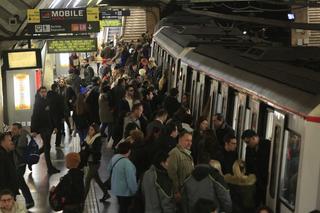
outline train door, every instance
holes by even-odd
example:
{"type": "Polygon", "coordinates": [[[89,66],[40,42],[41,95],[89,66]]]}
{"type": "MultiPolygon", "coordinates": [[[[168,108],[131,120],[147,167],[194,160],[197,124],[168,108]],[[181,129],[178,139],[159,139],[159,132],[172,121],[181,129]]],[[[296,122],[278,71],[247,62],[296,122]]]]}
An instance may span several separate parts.
{"type": "MultiPolygon", "coordinates": [[[[267,128],[269,128],[266,133],[266,138],[269,138],[271,133],[271,144],[269,163],[269,172],[267,192],[266,198],[267,198],[268,205],[276,212],[277,203],[278,197],[278,190],[280,170],[281,154],[282,145],[284,128],[285,122],[285,115],[282,113],[275,110],[275,111],[272,112],[273,117],[272,122],[273,123],[271,132],[270,134],[270,126],[267,128]]],[[[269,115],[268,121],[272,119],[269,116],[271,116],[271,111],[269,115]]]]}
{"type": "MultiPolygon", "coordinates": [[[[245,114],[246,100],[246,95],[242,93],[238,92],[235,95],[234,101],[233,116],[232,122],[232,126],[235,131],[237,139],[237,141],[241,141],[241,135],[244,129],[245,114]]],[[[239,143],[239,155],[241,155],[243,146],[241,145],[243,144],[239,143]]]]}
{"type": "MultiPolygon", "coordinates": [[[[290,213],[294,212],[299,213],[304,211],[302,209],[306,210],[306,207],[303,208],[303,203],[296,205],[296,201],[304,202],[303,201],[311,198],[304,195],[309,195],[309,193],[307,192],[301,194],[298,192],[303,190],[303,186],[298,187],[298,185],[303,183],[307,185],[309,183],[301,181],[301,176],[307,176],[312,175],[309,173],[299,172],[299,169],[303,169],[302,163],[300,161],[300,155],[303,135],[305,123],[303,119],[299,117],[293,115],[289,115],[287,125],[284,134],[283,147],[282,152],[280,170],[281,168],[280,176],[279,185],[278,183],[279,188],[278,192],[279,196],[277,208],[277,212],[286,213],[290,213]],[[303,196],[305,197],[298,197],[303,196]]],[[[308,163],[304,165],[308,167],[308,163]]],[[[309,184],[314,185],[310,183],[309,184]]]]}
{"type": "Polygon", "coordinates": [[[212,125],[212,116],[216,114],[217,112],[218,97],[219,95],[222,96],[219,93],[219,82],[213,79],[211,80],[210,97],[210,107],[208,120],[210,124],[211,127],[212,125]]]}
{"type": "Polygon", "coordinates": [[[196,94],[197,90],[198,83],[197,82],[198,78],[197,80],[198,75],[197,71],[193,70],[192,71],[192,78],[191,91],[190,100],[191,98],[191,103],[190,107],[192,112],[192,115],[195,115],[196,110],[195,108],[197,100],[196,94]]]}
{"type": "MultiPolygon", "coordinates": [[[[181,63],[181,59],[177,59],[179,60],[176,60],[176,62],[174,74],[174,87],[179,88],[180,80],[179,82],[180,76],[180,71],[181,63]]],[[[179,95],[178,98],[180,97],[179,95]]]]}
{"type": "Polygon", "coordinates": [[[170,88],[176,88],[175,74],[176,66],[176,62],[175,58],[172,58],[171,56],[170,71],[170,88]]]}
{"type": "Polygon", "coordinates": [[[180,68],[178,74],[179,72],[178,77],[179,79],[178,80],[179,84],[178,82],[178,88],[179,92],[178,99],[181,103],[182,99],[182,97],[185,92],[186,87],[187,71],[187,64],[186,64],[182,62],[180,62],[180,68]]]}
{"type": "Polygon", "coordinates": [[[203,104],[204,89],[205,81],[205,75],[203,73],[199,73],[198,71],[197,75],[197,79],[196,96],[194,97],[195,101],[195,106],[194,108],[195,112],[194,117],[195,115],[195,120],[197,121],[202,112],[203,104]]]}

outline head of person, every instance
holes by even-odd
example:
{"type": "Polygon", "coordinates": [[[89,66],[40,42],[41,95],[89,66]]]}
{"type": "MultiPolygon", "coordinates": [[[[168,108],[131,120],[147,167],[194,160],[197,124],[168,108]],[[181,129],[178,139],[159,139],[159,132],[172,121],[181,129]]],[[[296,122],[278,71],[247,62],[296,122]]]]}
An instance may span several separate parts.
{"type": "Polygon", "coordinates": [[[224,122],[224,116],[222,114],[218,113],[216,114],[212,117],[212,121],[215,129],[220,129],[222,126],[224,122]]]}
{"type": "Polygon", "coordinates": [[[79,165],[81,160],[80,157],[79,153],[73,152],[68,153],[65,157],[65,163],[67,168],[70,169],[78,168],[79,165]]]}
{"type": "Polygon", "coordinates": [[[60,78],[58,82],[59,87],[61,87],[61,88],[65,86],[66,84],[65,80],[62,78],[60,78]]]}
{"type": "Polygon", "coordinates": [[[132,139],[134,143],[137,142],[142,142],[144,139],[144,134],[141,130],[137,129],[135,129],[129,132],[131,133],[129,135],[132,139]]]}
{"type": "Polygon", "coordinates": [[[259,143],[259,138],[258,134],[253,130],[249,129],[243,132],[241,137],[244,142],[251,148],[252,148],[256,147],[259,143]]]}
{"type": "Polygon", "coordinates": [[[11,135],[14,136],[19,136],[21,134],[22,126],[20,123],[13,123],[11,129],[11,135]]]}
{"type": "Polygon", "coordinates": [[[46,98],[47,94],[47,88],[43,86],[42,86],[38,89],[38,93],[41,98],[46,98]]]}
{"type": "Polygon", "coordinates": [[[92,84],[95,85],[100,85],[101,84],[101,80],[100,77],[95,76],[95,77],[92,78],[92,84]]]}
{"type": "Polygon", "coordinates": [[[183,94],[181,102],[184,104],[188,104],[189,103],[189,99],[190,95],[186,93],[184,94],[183,94]]]}
{"type": "Polygon", "coordinates": [[[98,124],[94,123],[90,125],[88,130],[88,134],[89,138],[91,138],[95,135],[99,133],[100,133],[100,128],[98,124]]]}
{"type": "Polygon", "coordinates": [[[119,143],[119,144],[117,149],[118,153],[127,157],[129,157],[129,156],[131,152],[131,146],[132,146],[130,141],[128,140],[123,141],[125,142],[119,143]]]}
{"type": "Polygon", "coordinates": [[[118,85],[125,87],[126,79],[124,78],[119,78],[118,81],[118,85]]]}
{"type": "Polygon", "coordinates": [[[238,177],[242,177],[246,175],[246,169],[245,162],[243,160],[239,159],[235,161],[232,168],[234,176],[238,177]]]}
{"type": "Polygon", "coordinates": [[[14,194],[9,190],[5,189],[0,192],[0,208],[3,210],[10,212],[13,208],[15,203],[14,194]]]}
{"type": "Polygon", "coordinates": [[[267,206],[263,206],[259,208],[258,208],[256,212],[257,213],[273,213],[272,209],[267,206]]]}
{"type": "Polygon", "coordinates": [[[130,132],[134,130],[137,130],[138,128],[137,124],[133,122],[128,123],[125,127],[124,133],[124,137],[127,138],[129,135],[130,137],[130,132]]]}
{"type": "Polygon", "coordinates": [[[204,152],[200,155],[202,156],[199,156],[199,162],[197,163],[202,164],[209,164],[211,159],[210,160],[210,156],[208,152],[204,152]]]}
{"type": "Polygon", "coordinates": [[[53,83],[51,86],[51,90],[56,92],[58,90],[58,86],[57,83],[53,83]]]}
{"type": "Polygon", "coordinates": [[[204,131],[208,129],[209,128],[209,124],[207,119],[206,116],[200,116],[198,120],[197,127],[199,131],[204,131]]]}
{"type": "Polygon", "coordinates": [[[0,133],[0,143],[1,147],[5,149],[8,152],[13,151],[15,147],[14,148],[14,143],[12,141],[11,134],[9,133],[0,133]]]}
{"type": "Polygon", "coordinates": [[[140,118],[143,112],[143,105],[141,103],[137,103],[133,105],[132,108],[132,115],[136,118],[140,118]]]}
{"type": "Polygon", "coordinates": [[[168,167],[168,160],[169,156],[167,152],[163,151],[158,151],[160,152],[157,152],[153,159],[153,164],[156,168],[161,169],[167,169],[168,167]]]}
{"type": "Polygon", "coordinates": [[[162,109],[161,109],[157,111],[156,116],[155,116],[157,120],[159,120],[163,123],[167,120],[168,116],[168,112],[166,110],[162,109]]]}
{"type": "Polygon", "coordinates": [[[237,147],[237,142],[236,138],[234,134],[227,134],[226,136],[225,134],[224,141],[224,146],[225,150],[229,152],[232,151],[236,151],[237,147]]]}
{"type": "Polygon", "coordinates": [[[133,97],[134,95],[134,89],[133,85],[127,85],[125,89],[126,91],[126,96],[133,97]]]}
{"type": "Polygon", "coordinates": [[[148,141],[155,140],[159,138],[161,133],[162,133],[161,130],[161,128],[155,126],[155,128],[154,126],[151,130],[151,133],[150,131],[148,136],[147,134],[147,138],[146,140],[148,141]]]}
{"type": "Polygon", "coordinates": [[[169,94],[170,96],[175,97],[177,96],[179,92],[177,88],[172,88],[171,90],[170,88],[169,94]]]}
{"type": "Polygon", "coordinates": [[[135,62],[131,64],[131,68],[133,71],[137,71],[138,66],[136,62],[135,62]]]}
{"type": "Polygon", "coordinates": [[[152,90],[148,89],[144,92],[144,99],[150,101],[153,99],[154,95],[152,90]]]}
{"type": "Polygon", "coordinates": [[[178,127],[176,123],[172,121],[166,124],[166,130],[167,134],[173,138],[177,138],[179,134],[178,129],[178,127]]]}
{"type": "Polygon", "coordinates": [[[183,147],[185,149],[189,150],[191,149],[192,141],[192,133],[184,130],[179,134],[179,145],[183,147]]]}

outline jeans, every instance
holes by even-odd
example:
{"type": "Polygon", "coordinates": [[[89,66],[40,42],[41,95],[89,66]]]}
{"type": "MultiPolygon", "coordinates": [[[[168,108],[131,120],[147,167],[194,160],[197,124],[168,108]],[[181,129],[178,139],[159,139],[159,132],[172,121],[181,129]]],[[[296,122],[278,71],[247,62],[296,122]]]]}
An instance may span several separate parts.
{"type": "Polygon", "coordinates": [[[88,164],[89,170],[85,179],[85,197],[86,197],[89,191],[90,187],[91,180],[94,179],[99,186],[103,192],[105,192],[104,185],[99,175],[98,170],[100,166],[100,164],[95,164],[91,162],[88,162],[88,164]]]}
{"type": "Polygon", "coordinates": [[[52,164],[50,154],[51,146],[50,141],[51,143],[51,138],[52,130],[48,129],[44,129],[46,130],[41,130],[40,133],[41,137],[43,141],[43,145],[40,149],[40,153],[44,153],[47,167],[48,171],[49,170],[55,169],[54,168],[52,164]]]}
{"type": "Polygon", "coordinates": [[[132,202],[132,199],[134,198],[131,197],[117,196],[118,200],[119,208],[119,213],[128,213],[129,208],[132,202]]]}
{"type": "Polygon", "coordinates": [[[24,178],[24,174],[26,169],[26,165],[22,165],[24,166],[19,166],[17,170],[18,186],[22,193],[24,198],[25,198],[25,202],[28,204],[29,203],[33,203],[34,201],[31,194],[30,190],[24,178]]]}

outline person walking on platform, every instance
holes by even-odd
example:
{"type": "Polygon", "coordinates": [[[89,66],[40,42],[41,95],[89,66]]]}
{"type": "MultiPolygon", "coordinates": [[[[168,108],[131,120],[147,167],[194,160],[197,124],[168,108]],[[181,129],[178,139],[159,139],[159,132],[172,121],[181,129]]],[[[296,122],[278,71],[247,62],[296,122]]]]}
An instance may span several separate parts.
{"type": "Polygon", "coordinates": [[[14,149],[14,145],[11,139],[11,135],[8,133],[0,133],[0,191],[7,189],[11,191],[13,195],[14,198],[19,193],[18,188],[19,190],[17,172],[14,164],[12,152],[14,149]]]}
{"type": "Polygon", "coordinates": [[[18,183],[20,189],[21,189],[23,196],[25,199],[27,209],[32,208],[34,205],[34,201],[31,194],[30,190],[24,178],[24,176],[26,168],[26,162],[24,156],[24,154],[26,151],[27,146],[28,142],[28,137],[31,138],[31,135],[24,129],[23,129],[21,124],[19,123],[13,123],[11,129],[12,139],[15,146],[14,155],[14,160],[17,171],[18,183]]]}
{"type": "Polygon", "coordinates": [[[119,144],[118,149],[118,154],[114,155],[110,161],[108,165],[107,172],[111,178],[111,193],[116,196],[117,196],[119,205],[119,213],[128,213],[128,209],[131,204],[133,197],[137,191],[138,187],[136,173],[136,169],[132,162],[128,158],[131,152],[131,144],[128,140],[124,142],[119,144]]]}
{"type": "Polygon", "coordinates": [[[268,180],[269,157],[270,151],[271,142],[268,140],[261,140],[255,131],[249,129],[244,131],[241,137],[247,145],[246,150],[245,162],[246,162],[247,173],[256,175],[257,180],[256,187],[257,185],[256,201],[256,205],[265,204],[266,200],[266,195],[268,180]]]}
{"type": "Polygon", "coordinates": [[[40,149],[40,153],[44,153],[48,171],[47,171],[49,175],[60,172],[60,170],[56,169],[52,164],[50,155],[51,145],[50,143],[51,139],[51,135],[54,131],[55,134],[57,130],[53,120],[51,116],[51,111],[49,102],[47,99],[47,91],[46,87],[43,86],[39,88],[38,92],[39,96],[36,98],[33,109],[33,113],[31,119],[31,129],[32,135],[35,137],[39,133],[43,141],[43,145],[40,149]]]}
{"type": "Polygon", "coordinates": [[[176,147],[169,152],[168,167],[168,172],[169,176],[173,182],[173,187],[175,195],[176,202],[180,202],[181,198],[181,194],[180,190],[186,177],[188,177],[191,173],[194,167],[193,159],[191,155],[191,151],[190,151],[192,143],[192,134],[186,131],[182,131],[179,136],[179,141],[176,147]]]}
{"type": "Polygon", "coordinates": [[[176,213],[176,208],[174,200],[173,191],[173,184],[171,179],[169,178],[167,170],[168,166],[168,159],[169,155],[166,152],[160,151],[154,157],[153,163],[149,170],[146,171],[143,177],[142,182],[142,191],[144,195],[145,199],[145,213],[176,213]]]}
{"type": "Polygon", "coordinates": [[[85,179],[85,197],[87,197],[88,192],[89,192],[91,180],[94,179],[99,186],[102,191],[105,192],[105,188],[103,183],[100,178],[98,171],[99,167],[100,167],[101,153],[102,142],[101,139],[100,128],[98,124],[93,123],[89,127],[88,134],[86,139],[81,148],[83,154],[81,160],[86,162],[88,165],[89,170],[85,179]]]}

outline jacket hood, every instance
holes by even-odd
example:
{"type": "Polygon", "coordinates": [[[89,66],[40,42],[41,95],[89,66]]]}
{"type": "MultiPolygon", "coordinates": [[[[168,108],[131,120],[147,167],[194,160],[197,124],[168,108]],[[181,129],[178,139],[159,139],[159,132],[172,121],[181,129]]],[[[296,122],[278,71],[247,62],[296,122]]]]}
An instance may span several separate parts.
{"type": "Polygon", "coordinates": [[[195,179],[196,181],[200,181],[207,177],[211,174],[212,170],[209,166],[210,165],[198,165],[198,167],[197,165],[191,174],[195,179]]]}
{"type": "Polygon", "coordinates": [[[236,176],[228,174],[226,174],[224,178],[227,183],[242,186],[247,186],[254,185],[256,182],[256,176],[253,174],[251,174],[247,176],[236,176]]]}

